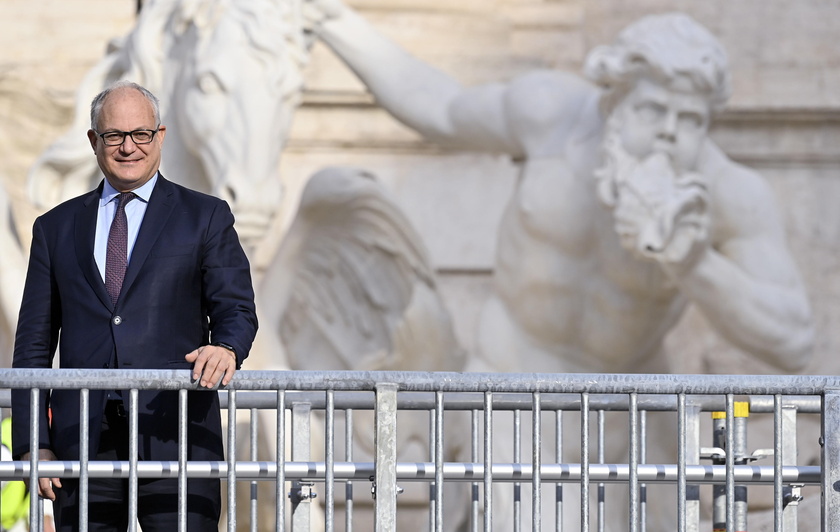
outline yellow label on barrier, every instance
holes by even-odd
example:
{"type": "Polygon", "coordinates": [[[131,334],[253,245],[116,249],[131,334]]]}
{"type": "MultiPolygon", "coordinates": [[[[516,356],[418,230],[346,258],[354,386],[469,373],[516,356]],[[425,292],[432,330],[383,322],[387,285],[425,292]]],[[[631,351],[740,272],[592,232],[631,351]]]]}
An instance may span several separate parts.
{"type": "MultiPolygon", "coordinates": [[[[733,410],[734,410],[734,417],[739,418],[749,418],[749,403],[744,401],[740,402],[735,402],[733,410]]],[[[712,414],[712,419],[726,419],[726,411],[713,411],[712,414]]]]}

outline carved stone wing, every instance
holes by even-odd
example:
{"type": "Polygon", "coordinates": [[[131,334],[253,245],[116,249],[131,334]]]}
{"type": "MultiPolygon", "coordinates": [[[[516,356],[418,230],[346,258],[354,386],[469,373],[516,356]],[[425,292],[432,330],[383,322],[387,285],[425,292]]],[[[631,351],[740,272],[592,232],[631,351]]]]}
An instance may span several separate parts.
{"type": "Polygon", "coordinates": [[[259,289],[263,332],[278,338],[291,369],[332,370],[354,369],[375,370],[461,370],[464,356],[455,338],[450,317],[435,289],[433,272],[419,236],[385,190],[372,175],[354,169],[332,168],[314,174],[304,189],[297,214],[275,258],[268,269],[259,289]]]}

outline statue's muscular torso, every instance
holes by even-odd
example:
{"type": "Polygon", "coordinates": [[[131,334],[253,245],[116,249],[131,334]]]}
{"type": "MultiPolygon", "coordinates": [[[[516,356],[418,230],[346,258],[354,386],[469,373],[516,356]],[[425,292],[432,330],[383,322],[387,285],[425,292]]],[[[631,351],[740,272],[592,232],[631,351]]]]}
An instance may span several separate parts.
{"type": "Polygon", "coordinates": [[[654,359],[663,336],[674,323],[685,303],[657,263],[641,261],[622,249],[613,228],[612,213],[597,199],[594,172],[601,162],[602,119],[594,105],[583,111],[573,132],[565,141],[549,148],[536,142],[532,150],[526,145],[526,159],[522,165],[518,184],[500,224],[495,271],[495,294],[482,315],[481,352],[492,368],[509,371],[668,371],[654,359]],[[520,358],[510,351],[525,351],[535,354],[529,360],[520,358]]]}

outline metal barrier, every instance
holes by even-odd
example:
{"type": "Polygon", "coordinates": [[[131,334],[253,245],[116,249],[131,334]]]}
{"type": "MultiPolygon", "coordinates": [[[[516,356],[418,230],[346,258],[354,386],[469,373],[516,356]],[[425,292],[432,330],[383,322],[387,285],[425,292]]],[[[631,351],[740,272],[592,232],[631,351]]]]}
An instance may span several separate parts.
{"type": "MultiPolygon", "coordinates": [[[[143,370],[0,370],[0,407],[8,407],[10,389],[30,389],[32,403],[37,403],[42,389],[80,389],[81,448],[86,448],[89,389],[129,389],[130,437],[136,441],[138,389],[179,390],[180,437],[178,462],[137,461],[135,444],[128,462],[65,461],[39,462],[35,452],[29,462],[0,462],[1,480],[46,477],[79,478],[82,486],[92,477],[127,478],[135,498],[138,478],[179,478],[179,493],[186,491],[186,478],[221,478],[227,482],[227,531],[238,529],[237,484],[249,486],[248,529],[312,531],[312,500],[322,501],[323,528],[329,532],[338,529],[337,506],[344,512],[343,530],[352,531],[357,519],[353,487],[362,483],[373,497],[369,518],[375,531],[397,531],[399,495],[403,487],[417,483],[429,486],[425,508],[428,531],[454,530],[451,515],[456,514],[468,530],[521,530],[522,513],[530,514],[531,530],[563,530],[564,515],[577,517],[580,531],[604,530],[607,520],[605,485],[619,485],[626,490],[626,514],[620,511],[624,531],[656,530],[647,526],[647,490],[654,486],[676,486],[675,530],[693,532],[701,530],[701,486],[714,486],[712,527],[729,532],[746,531],[746,488],[754,485],[772,486],[774,531],[797,530],[796,506],[803,486],[821,487],[822,531],[840,532],[840,378],[823,376],[762,376],[430,373],[420,372],[239,372],[221,396],[227,415],[227,459],[223,463],[186,461],[186,391],[198,389],[187,371],[143,370]],[[820,414],[821,465],[796,465],[797,414],[820,414]],[[398,427],[409,411],[427,416],[427,460],[402,460],[398,427]],[[648,463],[649,438],[662,436],[648,429],[648,416],[664,412],[676,417],[674,461],[648,463]],[[748,398],[748,413],[773,415],[773,447],[747,454],[743,398],[748,398]],[[272,458],[258,460],[261,414],[272,413],[272,458]],[[259,522],[258,486],[273,485],[272,522],[259,522]],[[237,418],[249,414],[249,460],[237,449],[237,418]],[[620,433],[626,461],[605,463],[606,454],[620,433]],[[530,424],[530,461],[521,461],[524,412],[530,424]],[[373,440],[370,461],[355,461],[359,438],[373,440]],[[715,412],[709,447],[701,447],[701,421],[715,412]],[[357,428],[354,415],[370,411],[374,417],[372,432],[357,428]],[[573,483],[580,506],[570,513],[563,489],[573,483]],[[311,459],[314,434],[323,439],[323,459],[311,459]],[[606,429],[606,416],[619,416],[627,430],[606,429]],[[444,496],[445,489],[465,488],[465,501],[444,496]],[[464,460],[451,460],[450,442],[458,440],[464,460]],[[343,426],[343,462],[335,457],[342,440],[335,435],[339,425],[343,426]],[[772,467],[750,463],[762,456],[772,457],[772,467]],[[571,451],[563,445],[571,436],[574,461],[563,460],[571,451]],[[499,420],[503,413],[513,420],[509,431],[499,420]],[[336,484],[345,484],[344,497],[337,500],[336,484]],[[513,520],[493,526],[501,513],[513,520]],[[530,489],[530,499],[522,501],[522,487],[530,489]],[[554,513],[543,519],[547,507],[554,513]]],[[[38,500],[32,500],[33,529],[38,530],[38,500]]],[[[137,511],[136,499],[128,501],[132,524],[137,511]]],[[[32,435],[38,435],[38,419],[32,418],[32,435]]],[[[187,502],[180,496],[179,509],[185,511],[187,502]]],[[[183,518],[178,530],[187,529],[183,518]]]]}

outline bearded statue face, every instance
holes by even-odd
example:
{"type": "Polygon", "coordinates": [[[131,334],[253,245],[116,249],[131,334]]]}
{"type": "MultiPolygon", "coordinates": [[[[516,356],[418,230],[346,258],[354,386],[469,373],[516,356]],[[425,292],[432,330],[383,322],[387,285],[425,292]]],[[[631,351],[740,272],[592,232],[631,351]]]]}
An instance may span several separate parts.
{"type": "Polygon", "coordinates": [[[667,155],[678,174],[694,170],[708,130],[711,111],[707,97],[695,89],[687,78],[680,77],[667,85],[660,84],[648,77],[642,77],[613,111],[613,118],[622,147],[627,154],[639,160],[643,160],[656,153],[667,155]]]}
{"type": "Polygon", "coordinates": [[[708,237],[709,215],[706,177],[695,171],[708,130],[710,107],[705,96],[680,81],[665,86],[643,77],[615,108],[608,119],[604,143],[604,164],[596,173],[598,193],[603,203],[612,209],[616,231],[623,247],[641,257],[675,264],[688,262],[696,255],[695,251],[705,245],[708,237]]]}

